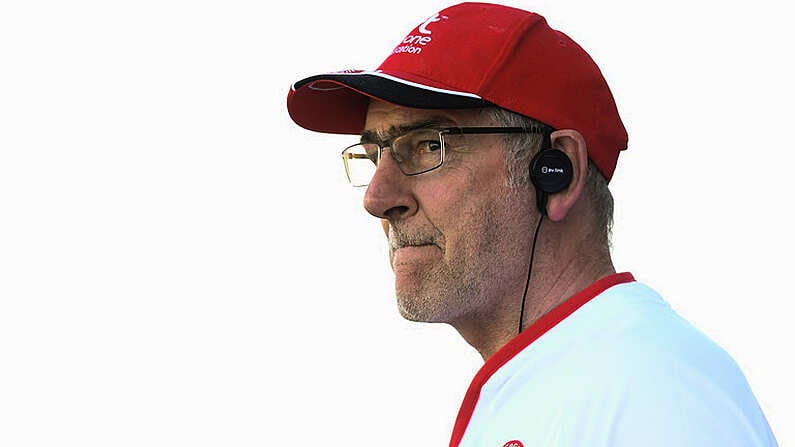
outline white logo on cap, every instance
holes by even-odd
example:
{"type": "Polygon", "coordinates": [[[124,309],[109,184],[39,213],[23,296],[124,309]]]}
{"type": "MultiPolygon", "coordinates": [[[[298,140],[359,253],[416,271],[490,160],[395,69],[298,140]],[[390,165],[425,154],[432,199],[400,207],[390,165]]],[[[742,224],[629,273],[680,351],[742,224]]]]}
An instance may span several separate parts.
{"type": "Polygon", "coordinates": [[[432,23],[437,22],[441,20],[438,13],[431,17],[418,27],[420,33],[425,34],[429,34],[433,33],[431,31],[427,29],[428,28],[426,27],[432,23]]]}
{"type": "Polygon", "coordinates": [[[417,28],[419,34],[410,34],[393,50],[393,54],[401,53],[418,54],[422,52],[423,47],[426,47],[433,39],[429,36],[432,32],[426,28],[433,23],[438,22],[444,19],[448,19],[448,16],[441,16],[437,14],[428,19],[417,28]]]}

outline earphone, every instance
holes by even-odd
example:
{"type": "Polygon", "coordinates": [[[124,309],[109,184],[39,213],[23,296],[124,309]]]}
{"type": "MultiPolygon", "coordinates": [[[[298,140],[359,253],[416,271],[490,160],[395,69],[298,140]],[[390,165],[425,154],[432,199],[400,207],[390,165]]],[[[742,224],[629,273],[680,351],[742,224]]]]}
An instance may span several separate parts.
{"type": "Polygon", "coordinates": [[[523,317],[527,293],[531,276],[536,244],[541,223],[547,214],[547,203],[549,195],[559,192],[567,188],[573,179],[573,167],[570,159],[564,152],[551,146],[551,136],[549,132],[544,132],[542,141],[541,149],[532,159],[529,165],[529,177],[536,190],[536,205],[541,215],[535,228],[528,269],[528,273],[522,300],[519,318],[518,331],[521,335],[523,328],[523,317]]]}
{"type": "Polygon", "coordinates": [[[546,206],[549,194],[553,194],[561,191],[567,188],[571,182],[573,175],[573,167],[570,159],[563,151],[551,147],[551,140],[550,133],[545,132],[543,138],[541,149],[532,159],[529,166],[529,177],[536,190],[536,203],[540,213],[543,215],[547,214],[546,206]]]}

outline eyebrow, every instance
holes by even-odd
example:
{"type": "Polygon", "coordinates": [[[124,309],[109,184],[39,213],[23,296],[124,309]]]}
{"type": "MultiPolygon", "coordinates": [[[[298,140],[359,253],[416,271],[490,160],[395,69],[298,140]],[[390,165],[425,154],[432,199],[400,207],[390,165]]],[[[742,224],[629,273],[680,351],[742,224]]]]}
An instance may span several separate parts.
{"type": "Polygon", "coordinates": [[[381,145],[385,145],[393,139],[398,136],[414,130],[420,129],[454,127],[455,123],[450,118],[436,117],[425,119],[403,124],[391,126],[386,132],[380,132],[376,130],[363,130],[360,141],[362,143],[375,143],[381,145]]]}

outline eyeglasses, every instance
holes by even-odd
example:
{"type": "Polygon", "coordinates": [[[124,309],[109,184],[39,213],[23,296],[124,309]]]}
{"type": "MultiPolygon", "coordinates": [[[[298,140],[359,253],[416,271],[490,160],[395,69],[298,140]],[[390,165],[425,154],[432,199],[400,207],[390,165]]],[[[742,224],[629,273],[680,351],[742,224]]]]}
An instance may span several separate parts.
{"type": "Polygon", "coordinates": [[[424,128],[413,130],[395,137],[383,143],[361,143],[350,146],[342,151],[342,156],[348,180],[354,186],[360,187],[368,185],[371,180],[382,157],[384,149],[389,148],[393,157],[403,175],[412,176],[428,172],[437,169],[444,163],[446,146],[445,139],[452,135],[534,133],[545,133],[543,129],[535,128],[511,127],[457,127],[440,129],[430,128],[424,128]]]}

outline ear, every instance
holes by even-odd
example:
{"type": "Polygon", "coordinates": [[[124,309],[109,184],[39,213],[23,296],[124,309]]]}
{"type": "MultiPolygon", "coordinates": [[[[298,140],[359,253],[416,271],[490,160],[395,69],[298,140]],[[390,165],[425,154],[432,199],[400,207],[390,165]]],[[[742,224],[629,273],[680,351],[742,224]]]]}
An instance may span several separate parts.
{"type": "Polygon", "coordinates": [[[557,193],[550,195],[547,204],[547,213],[550,220],[555,221],[563,220],[580,197],[584,189],[588,166],[587,146],[581,133],[572,129],[555,130],[551,135],[551,146],[562,151],[571,159],[573,169],[571,182],[567,188],[557,193]]]}

